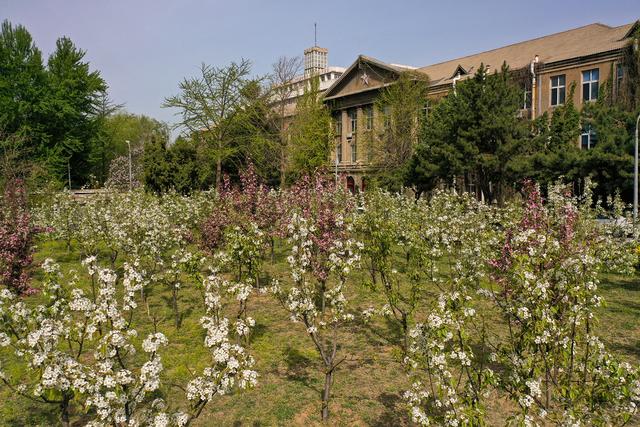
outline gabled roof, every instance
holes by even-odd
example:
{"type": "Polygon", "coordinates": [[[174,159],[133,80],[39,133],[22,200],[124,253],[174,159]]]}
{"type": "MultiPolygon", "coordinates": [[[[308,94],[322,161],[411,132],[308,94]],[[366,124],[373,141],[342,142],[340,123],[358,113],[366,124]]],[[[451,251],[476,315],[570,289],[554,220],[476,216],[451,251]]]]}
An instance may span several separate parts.
{"type": "MultiPolygon", "coordinates": [[[[324,95],[324,99],[330,98],[334,95],[335,89],[339,87],[341,83],[351,75],[353,70],[363,63],[367,63],[388,71],[394,74],[399,74],[402,72],[413,70],[413,67],[386,63],[375,58],[363,55],[359,55],[358,57],[326,91],[324,95]]],[[[374,89],[373,87],[369,89],[374,89]]]]}
{"type": "Polygon", "coordinates": [[[453,73],[449,78],[452,79],[457,76],[463,76],[469,74],[469,73],[471,70],[468,71],[463,68],[459,63],[458,65],[453,73]]]}
{"type": "Polygon", "coordinates": [[[617,27],[612,27],[600,23],[596,23],[554,34],[522,42],[464,57],[419,68],[418,71],[425,73],[429,76],[432,85],[437,85],[450,83],[460,67],[470,73],[482,64],[490,65],[492,69],[499,69],[505,61],[511,69],[518,69],[528,66],[535,56],[539,54],[539,60],[543,63],[550,63],[617,50],[625,46],[628,38],[639,23],[635,22],[617,27]]]}

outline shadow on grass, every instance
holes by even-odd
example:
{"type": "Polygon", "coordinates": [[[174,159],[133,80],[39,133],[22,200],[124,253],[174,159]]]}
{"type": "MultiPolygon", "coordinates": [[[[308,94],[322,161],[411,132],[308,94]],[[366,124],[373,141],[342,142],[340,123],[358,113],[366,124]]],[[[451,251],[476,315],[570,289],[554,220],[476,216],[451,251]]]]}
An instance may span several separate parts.
{"type": "Polygon", "coordinates": [[[408,415],[404,406],[402,397],[398,394],[384,392],[379,395],[377,399],[384,407],[384,411],[377,420],[372,423],[372,426],[379,427],[409,425],[408,415]]]}
{"type": "Polygon", "coordinates": [[[372,322],[366,322],[362,319],[357,319],[354,325],[354,329],[356,329],[363,334],[368,343],[374,346],[398,346],[402,341],[402,332],[398,323],[384,317],[385,326],[379,326],[372,322]]]}
{"type": "MultiPolygon", "coordinates": [[[[243,421],[239,420],[237,420],[233,422],[232,426],[235,427],[240,427],[249,426],[249,424],[247,423],[243,423],[243,421]]],[[[259,421],[254,421],[250,424],[251,426],[252,427],[261,427],[264,425],[259,421]]]]}
{"type": "MultiPolygon", "coordinates": [[[[179,309],[178,318],[178,327],[180,328],[184,320],[190,316],[194,309],[194,305],[186,305],[178,296],[178,305],[179,309]]],[[[175,316],[173,312],[173,300],[171,295],[161,295],[160,298],[164,303],[166,308],[170,314],[169,320],[175,324],[175,316]]]]}
{"type": "Polygon", "coordinates": [[[629,356],[631,356],[637,359],[640,359],[640,341],[636,341],[628,343],[619,342],[615,342],[607,339],[603,339],[606,345],[612,352],[617,353],[623,353],[629,356]]]}
{"type": "Polygon", "coordinates": [[[14,402],[11,406],[11,410],[7,411],[8,408],[4,408],[0,415],[0,424],[4,426],[46,426],[44,425],[53,426],[60,424],[60,419],[55,407],[51,405],[44,404],[39,404],[31,401],[21,400],[19,408],[14,402]]]}
{"type": "Polygon", "coordinates": [[[264,324],[256,322],[256,324],[251,328],[251,332],[249,337],[250,343],[253,343],[261,338],[268,330],[267,326],[264,324]]]}
{"type": "Polygon", "coordinates": [[[308,357],[295,348],[288,345],[283,354],[284,356],[284,361],[287,366],[287,379],[297,382],[319,393],[321,390],[314,385],[314,379],[308,374],[308,368],[313,365],[313,361],[308,357]]]}
{"type": "Polygon", "coordinates": [[[603,290],[612,290],[621,289],[627,291],[640,292],[640,281],[637,276],[628,277],[614,276],[608,275],[604,277],[599,286],[603,290]]]}

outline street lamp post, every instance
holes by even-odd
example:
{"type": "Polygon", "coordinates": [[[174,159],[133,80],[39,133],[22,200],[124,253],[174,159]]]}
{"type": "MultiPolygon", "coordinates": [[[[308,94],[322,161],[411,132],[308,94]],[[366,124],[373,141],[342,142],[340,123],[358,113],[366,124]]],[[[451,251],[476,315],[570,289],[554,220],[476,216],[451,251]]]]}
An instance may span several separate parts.
{"type": "Polygon", "coordinates": [[[132,188],[132,158],[130,142],[129,140],[126,140],[127,146],[128,144],[129,160],[129,189],[131,192],[132,188]]]}

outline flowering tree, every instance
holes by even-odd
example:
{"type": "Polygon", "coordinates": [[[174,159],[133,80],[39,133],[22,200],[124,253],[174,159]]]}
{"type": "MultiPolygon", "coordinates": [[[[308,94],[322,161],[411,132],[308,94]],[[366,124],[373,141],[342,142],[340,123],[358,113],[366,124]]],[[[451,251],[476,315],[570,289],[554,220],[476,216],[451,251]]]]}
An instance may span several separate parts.
{"type": "MultiPolygon", "coordinates": [[[[323,420],[327,420],[329,415],[329,403],[335,370],[347,357],[338,355],[339,341],[338,329],[354,318],[349,311],[345,290],[347,277],[359,261],[361,244],[350,238],[333,240],[329,242],[318,238],[317,234],[320,230],[317,224],[294,212],[289,225],[289,242],[292,246],[288,261],[292,281],[289,287],[283,288],[276,281],[271,290],[282,304],[289,312],[292,321],[303,324],[309,337],[313,342],[323,362],[325,376],[321,414],[323,420]],[[322,250],[326,250],[321,259],[313,257],[322,250]],[[317,245],[320,241],[325,245],[322,249],[317,245]],[[330,273],[335,276],[333,281],[329,280],[330,273]]],[[[333,226],[340,230],[336,235],[342,236],[351,230],[351,226],[338,216],[333,226]]],[[[321,229],[326,233],[326,225],[321,229]]]]}
{"type": "MultiPolygon", "coordinates": [[[[215,396],[229,393],[235,386],[242,389],[253,387],[257,381],[257,373],[253,370],[254,360],[240,344],[232,344],[229,339],[230,333],[230,322],[224,315],[224,291],[228,290],[227,283],[214,273],[204,281],[206,314],[199,320],[206,332],[205,346],[210,349],[212,360],[211,365],[205,368],[201,375],[191,380],[187,386],[187,398],[191,402],[189,420],[193,419],[198,417],[207,403],[215,396]]],[[[250,328],[254,323],[252,318],[236,319],[235,328],[238,336],[248,336],[250,328]]],[[[242,301],[242,297],[238,296],[238,300],[242,301]]]]}
{"type": "Polygon", "coordinates": [[[485,396],[495,382],[494,372],[488,366],[488,359],[481,352],[486,346],[487,333],[485,316],[480,315],[476,293],[487,276],[486,258],[495,253],[500,232],[492,225],[491,218],[499,218],[502,214],[498,209],[485,206],[468,195],[457,195],[451,192],[436,192],[429,202],[419,205],[421,223],[409,237],[408,245],[411,249],[410,280],[414,288],[436,290],[436,295],[423,298],[420,303],[420,321],[411,326],[405,360],[412,386],[404,395],[410,406],[413,420],[422,426],[434,423],[441,425],[477,425],[483,423],[486,407],[485,396]]]}
{"type": "Polygon", "coordinates": [[[28,269],[32,263],[33,243],[34,237],[41,230],[32,224],[31,217],[27,207],[25,190],[22,181],[14,180],[7,183],[3,197],[0,201],[0,283],[15,292],[22,294],[29,294],[36,291],[29,284],[29,276],[28,269]]]}
{"type": "Polygon", "coordinates": [[[44,228],[45,234],[50,238],[64,242],[69,253],[72,248],[72,242],[79,237],[78,232],[79,225],[81,218],[79,214],[80,208],[79,203],[68,189],[64,189],[66,190],[53,194],[50,199],[36,207],[33,212],[33,216],[36,224],[41,224],[44,228]]]}
{"type": "Polygon", "coordinates": [[[142,187],[142,179],[144,172],[142,159],[144,155],[144,144],[131,149],[131,160],[128,154],[116,157],[111,162],[109,166],[108,177],[105,183],[105,187],[124,190],[134,188],[136,189],[142,187]]]}
{"type": "Polygon", "coordinates": [[[275,237],[279,236],[280,227],[284,212],[279,195],[276,191],[271,191],[259,179],[251,163],[240,175],[240,186],[233,186],[226,176],[222,186],[217,193],[216,207],[202,225],[201,230],[203,246],[208,250],[212,252],[223,246],[225,239],[225,232],[229,227],[246,232],[250,232],[256,227],[262,233],[261,240],[269,240],[273,254],[273,249],[275,242],[275,237]]]}
{"type": "Polygon", "coordinates": [[[501,313],[509,327],[508,338],[496,346],[499,359],[506,368],[499,385],[520,408],[518,418],[522,423],[547,422],[566,424],[584,423],[609,425],[628,422],[640,398],[640,383],[637,370],[610,355],[593,331],[596,309],[603,301],[597,294],[598,274],[606,265],[604,253],[611,250],[611,241],[599,235],[590,218],[585,218],[575,198],[560,184],[551,188],[548,205],[544,207],[538,188],[527,182],[525,210],[518,225],[508,231],[501,256],[491,261],[493,286],[486,292],[501,313]]]}
{"type": "Polygon", "coordinates": [[[386,304],[381,308],[370,307],[363,314],[366,320],[376,313],[387,316],[397,323],[402,333],[402,339],[399,345],[404,356],[408,347],[409,330],[413,323],[413,317],[418,304],[425,296],[426,282],[414,280],[407,286],[407,274],[402,274],[399,270],[409,271],[411,253],[410,236],[416,233],[422,219],[415,203],[400,195],[393,195],[380,191],[374,191],[366,194],[363,200],[363,213],[357,217],[357,229],[363,241],[363,254],[366,258],[371,279],[368,285],[373,292],[380,291],[385,296],[386,304]],[[406,257],[396,257],[397,251],[406,250],[406,257]]]}
{"type": "MultiPolygon", "coordinates": [[[[304,176],[283,195],[283,203],[288,206],[289,212],[297,212],[299,217],[307,221],[310,228],[308,236],[311,243],[310,250],[309,265],[310,271],[319,286],[320,308],[324,310],[325,287],[332,266],[329,259],[336,241],[347,241],[350,236],[352,224],[346,224],[345,221],[349,221],[355,211],[355,199],[343,188],[329,178],[318,173],[312,176],[304,176]]],[[[291,221],[286,226],[285,235],[289,240],[292,236],[291,221]]]]}
{"type": "Polygon", "coordinates": [[[130,264],[125,264],[122,285],[113,271],[98,267],[95,257],[84,261],[87,269],[97,282],[95,301],[87,297],[77,283],[77,277],[67,282],[51,259],[44,262],[45,275],[43,294],[49,298],[46,303],[31,307],[7,288],[0,293],[0,351],[11,353],[23,367],[21,376],[11,376],[0,367],[0,379],[18,395],[53,405],[58,408],[63,426],[70,425],[73,401],[89,411],[84,416],[89,417],[91,426],[170,425],[185,426],[197,417],[213,396],[230,392],[235,387],[245,388],[255,384],[257,375],[251,368],[253,360],[240,345],[230,345],[228,335],[228,321],[220,310],[220,296],[214,287],[206,286],[206,312],[200,321],[206,331],[205,346],[211,350],[212,359],[201,375],[191,380],[186,388],[187,398],[191,404],[189,410],[166,413],[167,404],[156,396],[161,387],[162,362],[159,350],[169,343],[164,334],[155,330],[140,341],[133,325],[133,310],[137,307],[136,296],[143,279],[130,264]],[[140,347],[145,354],[142,358],[134,356],[140,347]]]}

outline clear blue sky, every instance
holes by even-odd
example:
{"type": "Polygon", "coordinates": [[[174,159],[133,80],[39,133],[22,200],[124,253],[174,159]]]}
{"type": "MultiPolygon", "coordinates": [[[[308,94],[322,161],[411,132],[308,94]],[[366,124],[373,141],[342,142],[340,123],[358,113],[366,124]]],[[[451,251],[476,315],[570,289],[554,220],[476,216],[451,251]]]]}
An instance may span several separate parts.
{"type": "Polygon", "coordinates": [[[214,65],[225,65],[242,57],[252,60],[255,74],[265,74],[277,57],[301,55],[304,48],[313,45],[313,23],[318,22],[318,44],[329,49],[329,65],[349,66],[360,53],[389,62],[421,66],[596,22],[614,26],[630,22],[640,17],[640,0],[584,0],[492,1],[454,0],[442,1],[362,0],[323,1],[232,0],[0,0],[0,20],[9,19],[12,23],[25,25],[46,57],[52,50],[58,37],[69,36],[77,46],[87,51],[87,58],[94,69],[100,70],[110,87],[110,95],[117,103],[125,103],[127,110],[148,115],[172,123],[173,111],[159,107],[165,97],[177,93],[177,84],[183,77],[194,75],[202,62],[214,65]]]}

